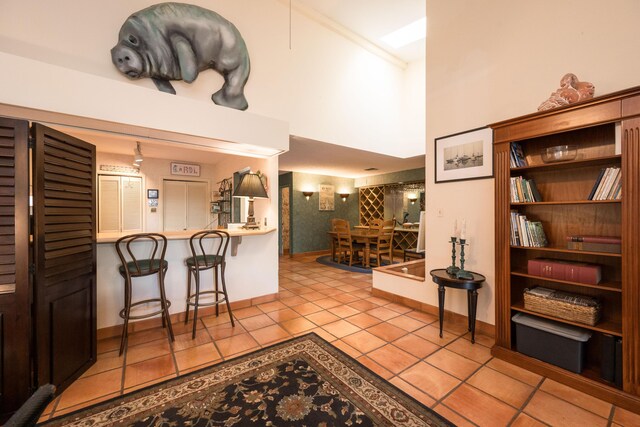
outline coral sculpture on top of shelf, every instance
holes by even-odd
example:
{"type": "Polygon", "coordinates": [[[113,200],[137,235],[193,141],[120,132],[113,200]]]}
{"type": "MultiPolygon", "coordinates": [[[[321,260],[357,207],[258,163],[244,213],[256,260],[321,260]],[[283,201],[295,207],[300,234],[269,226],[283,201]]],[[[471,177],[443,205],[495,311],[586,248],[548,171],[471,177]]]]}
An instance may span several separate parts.
{"type": "Polygon", "coordinates": [[[594,94],[595,87],[592,83],[579,81],[576,75],[569,73],[563,76],[560,82],[560,88],[551,94],[549,98],[542,103],[538,108],[538,111],[548,110],[571,104],[592,98],[594,94]]]}

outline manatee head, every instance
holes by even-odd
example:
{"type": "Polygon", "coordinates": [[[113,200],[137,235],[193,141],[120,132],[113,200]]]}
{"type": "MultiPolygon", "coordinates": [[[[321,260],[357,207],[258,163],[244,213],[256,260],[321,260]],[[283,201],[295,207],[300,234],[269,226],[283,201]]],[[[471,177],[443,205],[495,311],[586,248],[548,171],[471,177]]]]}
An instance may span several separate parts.
{"type": "Polygon", "coordinates": [[[163,17],[147,13],[143,10],[129,17],[122,26],[119,33],[119,41],[111,50],[112,61],[119,71],[133,79],[145,77],[159,78],[167,80],[180,79],[180,70],[170,43],[170,34],[163,17]]]}
{"type": "Polygon", "coordinates": [[[122,27],[119,34],[119,41],[111,50],[112,61],[119,71],[126,75],[130,78],[135,79],[148,76],[147,72],[148,68],[145,63],[145,59],[142,53],[146,50],[144,36],[140,30],[142,29],[135,21],[129,18],[122,27]]]}

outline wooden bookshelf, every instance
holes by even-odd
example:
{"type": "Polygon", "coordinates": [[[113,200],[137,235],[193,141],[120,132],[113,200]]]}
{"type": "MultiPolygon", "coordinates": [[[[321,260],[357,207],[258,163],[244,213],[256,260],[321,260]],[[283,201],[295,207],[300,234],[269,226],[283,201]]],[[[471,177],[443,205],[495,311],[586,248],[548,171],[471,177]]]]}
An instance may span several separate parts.
{"type": "Polygon", "coordinates": [[[494,132],[496,279],[496,344],[491,351],[495,356],[636,412],[640,412],[640,293],[640,265],[637,254],[640,247],[640,107],[640,86],[569,106],[519,117],[490,125],[494,132]],[[587,343],[587,369],[581,374],[575,374],[517,352],[515,330],[511,317],[520,312],[580,327],[592,332],[592,337],[587,343]],[[524,309],[523,290],[538,285],[553,289],[599,298],[602,303],[602,320],[593,327],[524,309]],[[565,261],[587,262],[601,265],[602,281],[596,285],[539,277],[527,273],[527,261],[537,257],[554,258],[565,261]],[[622,338],[622,390],[600,378],[600,360],[602,333],[622,338]],[[526,215],[530,221],[541,221],[549,243],[547,247],[524,247],[511,245],[511,211],[526,215]],[[623,169],[621,200],[587,200],[602,168],[617,167],[623,169]],[[575,235],[622,236],[621,253],[567,250],[566,237],[575,235]],[[519,176],[534,182],[543,200],[538,202],[512,203],[510,178],[519,176]],[[558,145],[577,145],[578,154],[575,160],[544,164],[541,155],[544,149],[558,145]],[[520,144],[527,163],[524,167],[510,167],[511,145],[514,141],[520,144]]]}

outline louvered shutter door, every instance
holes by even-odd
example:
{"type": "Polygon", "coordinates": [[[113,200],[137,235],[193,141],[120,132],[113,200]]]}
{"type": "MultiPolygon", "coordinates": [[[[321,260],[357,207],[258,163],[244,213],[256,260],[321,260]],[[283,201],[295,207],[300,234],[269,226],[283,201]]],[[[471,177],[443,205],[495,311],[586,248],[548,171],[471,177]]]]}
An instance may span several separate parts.
{"type": "Polygon", "coordinates": [[[33,184],[34,206],[34,257],[36,269],[34,295],[36,311],[37,375],[39,384],[51,383],[63,389],[82,374],[96,360],[96,261],[95,146],[39,124],[33,124],[32,131],[35,141],[33,156],[34,180],[33,184]]]}
{"type": "Polygon", "coordinates": [[[30,373],[29,344],[30,340],[29,279],[29,233],[28,226],[29,212],[28,199],[29,189],[28,142],[28,123],[24,121],[0,118],[0,414],[16,410],[29,395],[30,373]]]}

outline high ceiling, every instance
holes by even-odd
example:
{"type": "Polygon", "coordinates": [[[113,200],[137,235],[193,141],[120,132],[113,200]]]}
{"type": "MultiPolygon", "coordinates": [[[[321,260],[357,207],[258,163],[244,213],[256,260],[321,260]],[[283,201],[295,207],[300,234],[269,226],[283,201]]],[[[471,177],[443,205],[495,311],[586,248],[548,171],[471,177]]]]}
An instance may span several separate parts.
{"type": "Polygon", "coordinates": [[[426,16],[426,2],[422,0],[293,0],[316,11],[343,26],[405,62],[410,62],[425,57],[425,40],[420,40],[399,49],[394,49],[382,42],[380,38],[406,25],[426,16]]]}
{"type": "MultiPolygon", "coordinates": [[[[311,9],[379,47],[391,55],[405,62],[411,62],[425,57],[425,40],[420,40],[399,49],[394,49],[380,40],[381,37],[421,18],[426,15],[426,2],[422,0],[291,0],[311,9]]],[[[424,155],[404,159],[293,136],[290,139],[290,151],[279,157],[279,167],[281,171],[291,171],[353,178],[424,167],[424,155]],[[364,171],[372,166],[378,169],[373,171],[364,171]]]]}
{"type": "MultiPolygon", "coordinates": [[[[421,40],[397,50],[385,45],[379,38],[425,16],[426,10],[425,0],[291,0],[311,9],[381,48],[391,55],[405,62],[410,62],[425,57],[425,41],[421,40]]],[[[290,136],[290,150],[279,157],[279,170],[284,171],[293,171],[325,175],[355,178],[424,167],[424,155],[404,159],[293,136],[290,136]],[[366,171],[369,167],[376,169],[366,171]]],[[[188,150],[174,150],[168,142],[146,140],[143,144],[143,152],[145,156],[194,162],[201,162],[206,158],[206,162],[213,164],[223,161],[230,155],[196,146],[188,150]]],[[[120,154],[132,155],[136,139],[132,137],[73,129],[61,129],[100,146],[102,151],[120,154]]]]}

